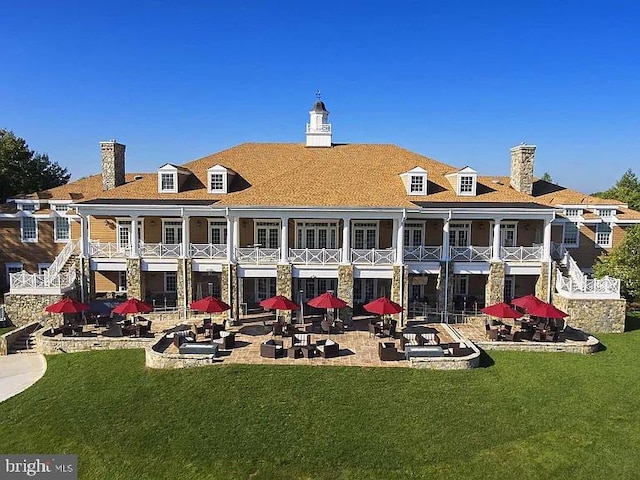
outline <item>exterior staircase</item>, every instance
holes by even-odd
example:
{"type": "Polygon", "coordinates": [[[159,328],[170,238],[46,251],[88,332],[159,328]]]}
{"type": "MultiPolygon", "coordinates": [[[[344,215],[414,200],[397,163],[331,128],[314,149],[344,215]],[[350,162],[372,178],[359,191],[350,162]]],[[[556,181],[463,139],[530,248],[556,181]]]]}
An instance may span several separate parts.
{"type": "Polygon", "coordinates": [[[10,294],[61,294],[66,292],[75,288],[76,277],[75,260],[77,255],[78,245],[78,241],[70,241],[65,245],[49,268],[42,274],[30,274],[24,271],[10,274],[10,294]]]}
{"type": "Polygon", "coordinates": [[[36,326],[28,331],[24,331],[19,337],[13,339],[7,347],[7,354],[14,354],[35,353],[35,338],[34,334],[40,327],[40,325],[34,325],[36,326]]]}

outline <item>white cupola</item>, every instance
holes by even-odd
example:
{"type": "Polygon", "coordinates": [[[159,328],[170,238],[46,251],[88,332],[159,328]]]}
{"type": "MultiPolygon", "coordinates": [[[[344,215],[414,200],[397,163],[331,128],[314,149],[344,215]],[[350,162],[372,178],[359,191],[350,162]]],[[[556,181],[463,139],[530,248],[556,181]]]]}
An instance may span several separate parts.
{"type": "Polygon", "coordinates": [[[310,112],[310,121],[306,127],[306,147],[332,147],[332,133],[331,124],[327,122],[329,112],[327,111],[324,103],[320,99],[320,93],[315,94],[318,98],[310,112]]]}

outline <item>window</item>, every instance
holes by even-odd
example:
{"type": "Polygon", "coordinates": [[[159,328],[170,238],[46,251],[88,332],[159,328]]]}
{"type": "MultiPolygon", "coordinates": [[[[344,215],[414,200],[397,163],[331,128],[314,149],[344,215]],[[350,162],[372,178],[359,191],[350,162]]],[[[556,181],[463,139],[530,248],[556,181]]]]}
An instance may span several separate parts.
{"type": "Polygon", "coordinates": [[[404,232],[403,247],[418,247],[423,245],[423,236],[424,224],[420,223],[407,223],[404,227],[404,232]]]}
{"type": "Polygon", "coordinates": [[[296,224],[297,233],[296,238],[296,248],[302,248],[317,249],[328,248],[333,249],[337,248],[337,223],[333,222],[306,222],[296,224]]]}
{"type": "Polygon", "coordinates": [[[175,190],[175,175],[172,173],[166,174],[168,173],[162,173],[161,176],[161,191],[165,192],[167,191],[171,192],[175,190]]]}
{"type": "Polygon", "coordinates": [[[280,229],[280,222],[269,222],[263,221],[261,222],[256,222],[256,234],[257,244],[263,248],[276,249],[280,247],[279,237],[280,229]]]}
{"type": "Polygon", "coordinates": [[[54,211],[59,213],[62,214],[66,214],[66,213],[69,209],[70,208],[68,204],[54,204],[53,207],[54,211]]]}
{"type": "Polygon", "coordinates": [[[21,234],[22,242],[37,242],[37,223],[35,218],[31,217],[22,217],[21,222],[21,234]]]}
{"type": "Polygon", "coordinates": [[[471,244],[469,243],[470,237],[470,224],[466,223],[451,223],[449,229],[449,247],[467,247],[471,244]]]}
{"type": "Polygon", "coordinates": [[[424,190],[424,177],[421,175],[413,175],[411,176],[410,185],[410,193],[422,193],[424,190]]]}
{"type": "Polygon", "coordinates": [[[565,209],[565,215],[569,218],[577,218],[581,216],[582,214],[582,209],[568,208],[569,209],[565,209]]]}
{"type": "Polygon", "coordinates": [[[163,243],[172,245],[181,244],[183,239],[182,236],[182,221],[163,221],[163,232],[164,234],[163,243]]]}
{"type": "Polygon", "coordinates": [[[504,301],[507,303],[511,303],[511,301],[515,296],[515,280],[514,276],[505,276],[504,283],[504,301]]]}
{"type": "Polygon", "coordinates": [[[44,274],[47,269],[51,266],[51,263],[38,263],[37,268],[38,266],[38,274],[44,274]]]}
{"type": "Polygon", "coordinates": [[[373,249],[378,248],[377,243],[377,223],[354,223],[353,228],[353,235],[352,244],[354,249],[373,249]]]}
{"type": "Polygon", "coordinates": [[[165,292],[169,292],[176,293],[177,291],[177,273],[175,272],[165,272],[164,284],[165,292]]]}
{"type": "Polygon", "coordinates": [[[576,223],[569,222],[564,224],[563,239],[562,243],[566,246],[578,246],[579,229],[576,223]]]}
{"type": "Polygon", "coordinates": [[[256,296],[255,300],[258,301],[275,296],[276,288],[275,278],[265,278],[261,277],[256,279],[257,281],[256,292],[256,296]]]}
{"type": "Polygon", "coordinates": [[[10,274],[21,272],[23,269],[23,263],[13,262],[11,263],[6,263],[5,267],[6,269],[6,284],[10,286],[10,274]]]}
{"type": "Polygon", "coordinates": [[[223,192],[224,190],[224,178],[223,174],[214,173],[210,173],[210,191],[213,192],[223,192]]]}
{"type": "Polygon", "coordinates": [[[18,204],[19,209],[23,211],[32,212],[34,212],[36,209],[36,205],[34,204],[18,204]]]}
{"type": "Polygon", "coordinates": [[[57,242],[67,242],[70,238],[70,228],[69,219],[65,217],[55,217],[54,221],[55,225],[55,236],[54,240],[57,242]]]}
{"type": "Polygon", "coordinates": [[[611,247],[612,241],[612,229],[609,223],[601,223],[596,225],[596,245],[603,247],[611,247]]]}
{"type": "Polygon", "coordinates": [[[227,241],[227,222],[222,222],[212,221],[209,223],[210,227],[210,236],[209,243],[216,245],[226,245],[227,241]]]}
{"type": "Polygon", "coordinates": [[[118,274],[118,291],[126,291],[127,289],[127,276],[126,271],[119,271],[118,274]]]}
{"type": "Polygon", "coordinates": [[[468,291],[469,277],[466,275],[454,275],[454,287],[453,291],[454,295],[460,295],[464,296],[468,295],[468,291]]]}
{"type": "Polygon", "coordinates": [[[460,192],[461,194],[468,193],[473,193],[474,189],[473,190],[474,178],[473,176],[461,176],[460,179],[460,192]]]}

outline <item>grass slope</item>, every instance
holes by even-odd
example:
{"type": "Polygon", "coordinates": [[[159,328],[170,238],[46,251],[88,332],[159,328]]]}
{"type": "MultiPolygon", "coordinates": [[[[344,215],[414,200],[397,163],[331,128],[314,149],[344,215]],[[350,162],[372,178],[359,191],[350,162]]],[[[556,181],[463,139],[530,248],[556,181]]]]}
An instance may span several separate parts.
{"type": "Polygon", "coordinates": [[[81,479],[221,479],[244,478],[264,479],[457,478],[637,478],[640,462],[635,446],[640,444],[640,396],[637,345],[640,340],[640,330],[622,335],[601,335],[607,350],[591,356],[549,353],[491,352],[490,367],[464,372],[424,371],[409,369],[234,365],[178,371],[145,370],[142,350],[101,352],[51,356],[45,377],[26,392],[0,404],[0,443],[2,451],[13,453],[78,453],[81,479]]]}

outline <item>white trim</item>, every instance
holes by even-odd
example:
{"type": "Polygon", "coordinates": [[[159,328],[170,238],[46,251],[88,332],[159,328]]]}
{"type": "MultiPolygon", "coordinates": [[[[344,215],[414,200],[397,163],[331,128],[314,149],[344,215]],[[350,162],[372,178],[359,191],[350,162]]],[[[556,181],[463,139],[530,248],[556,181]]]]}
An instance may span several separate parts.
{"type": "Polygon", "coordinates": [[[207,169],[207,189],[208,193],[228,193],[229,175],[228,169],[218,164],[207,169]],[[218,189],[211,189],[212,175],[221,175],[222,179],[222,188],[218,189]]]}
{"type": "Polygon", "coordinates": [[[71,219],[67,217],[61,216],[55,216],[54,219],[54,224],[53,228],[54,232],[54,243],[68,243],[71,239],[71,219]],[[58,221],[66,221],[68,226],[68,238],[62,238],[62,239],[58,237],[58,221]]]}
{"type": "Polygon", "coordinates": [[[22,271],[24,270],[24,266],[22,262],[6,262],[5,265],[5,271],[6,285],[9,286],[10,284],[10,276],[9,278],[10,273],[17,273],[15,272],[11,272],[8,270],[13,269],[21,269],[17,271],[22,271]]]}
{"type": "MultiPolygon", "coordinates": [[[[260,244],[260,248],[273,248],[275,249],[280,248],[281,238],[281,232],[282,224],[281,219],[254,219],[253,222],[254,229],[253,236],[254,245],[258,244],[258,228],[276,229],[278,234],[277,241],[275,246],[270,244],[269,246],[260,244]],[[259,225],[260,222],[263,225],[259,225]]],[[[269,243],[269,233],[266,239],[269,243]]]]}
{"type": "Polygon", "coordinates": [[[568,249],[579,248],[581,232],[580,231],[581,224],[576,222],[567,221],[562,224],[563,228],[562,235],[562,242],[561,242],[564,247],[568,249]],[[566,225],[573,225],[577,228],[576,243],[565,243],[565,231],[566,225]]]}

